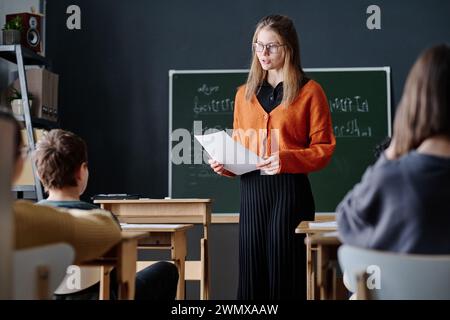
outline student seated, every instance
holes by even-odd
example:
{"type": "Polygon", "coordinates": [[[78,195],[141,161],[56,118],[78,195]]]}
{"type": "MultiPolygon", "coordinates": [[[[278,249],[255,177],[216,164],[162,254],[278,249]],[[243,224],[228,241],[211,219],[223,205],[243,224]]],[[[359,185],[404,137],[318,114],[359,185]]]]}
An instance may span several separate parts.
{"type": "MultiPolygon", "coordinates": [[[[72,246],[75,252],[75,263],[91,260],[101,256],[121,240],[120,229],[112,218],[110,214],[102,210],[95,210],[89,213],[79,210],[59,210],[48,207],[38,206],[26,201],[16,201],[13,205],[15,236],[15,249],[22,249],[64,242],[72,246]]],[[[12,176],[12,182],[17,181],[21,174],[26,156],[27,150],[23,146],[21,139],[20,125],[11,113],[6,109],[0,107],[0,118],[13,124],[15,128],[14,155],[14,166],[12,176]]]]}
{"type": "MultiPolygon", "coordinates": [[[[64,208],[75,208],[83,210],[98,210],[97,206],[79,200],[80,196],[85,190],[88,182],[87,147],[84,141],[73,133],[58,129],[49,132],[37,143],[34,158],[39,176],[45,189],[49,195],[47,199],[38,203],[42,205],[64,208]]],[[[135,300],[175,300],[178,280],[178,270],[174,264],[167,262],[159,262],[144,269],[136,274],[136,283],[135,300]]],[[[61,299],[88,298],[86,299],[98,298],[99,282],[76,293],[57,296],[61,299]]],[[[112,287],[117,288],[114,272],[111,278],[112,287]]],[[[111,297],[115,296],[115,290],[111,290],[111,297]]]]}
{"type": "Polygon", "coordinates": [[[439,45],[425,51],[414,65],[407,79],[403,95],[398,108],[394,124],[394,135],[390,146],[373,166],[368,168],[361,180],[345,197],[336,209],[339,236],[344,243],[356,246],[396,252],[424,254],[450,254],[450,236],[449,232],[450,218],[450,155],[450,47],[446,45],[439,45]]]}

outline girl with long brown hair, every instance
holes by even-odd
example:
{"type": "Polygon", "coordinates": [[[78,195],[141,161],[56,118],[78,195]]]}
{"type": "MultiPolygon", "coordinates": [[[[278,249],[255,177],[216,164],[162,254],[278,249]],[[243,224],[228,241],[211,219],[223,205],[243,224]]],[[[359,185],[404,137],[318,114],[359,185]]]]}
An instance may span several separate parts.
{"type": "Polygon", "coordinates": [[[337,208],[338,229],[341,239],[346,243],[358,246],[397,252],[429,254],[450,254],[450,237],[449,233],[450,217],[450,145],[450,47],[446,45],[438,45],[427,50],[421,55],[411,70],[406,82],[404,92],[397,111],[394,123],[394,134],[391,144],[374,166],[368,168],[361,181],[347,195],[337,208]]]}

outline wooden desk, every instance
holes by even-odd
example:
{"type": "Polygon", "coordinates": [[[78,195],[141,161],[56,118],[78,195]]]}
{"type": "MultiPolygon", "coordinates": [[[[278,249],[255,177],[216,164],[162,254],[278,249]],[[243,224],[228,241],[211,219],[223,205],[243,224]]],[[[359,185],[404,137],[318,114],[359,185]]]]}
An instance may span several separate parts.
{"type": "MultiPolygon", "coordinates": [[[[179,277],[177,291],[177,300],[185,299],[185,261],[187,253],[186,238],[186,230],[192,228],[193,224],[167,225],[157,225],[143,224],[140,226],[136,225],[122,226],[124,233],[143,232],[147,235],[143,238],[139,239],[138,249],[167,250],[171,250],[171,257],[178,269],[179,277]]],[[[138,271],[151,264],[146,262],[137,261],[137,267],[138,271]]]]}
{"type": "Polygon", "coordinates": [[[327,232],[335,232],[336,228],[309,228],[309,222],[322,222],[335,220],[335,216],[320,216],[314,221],[302,221],[294,232],[306,235],[305,241],[307,260],[306,272],[307,284],[307,300],[324,299],[338,299],[343,298],[343,284],[341,280],[337,278],[336,269],[329,269],[330,266],[335,268],[337,259],[336,255],[340,242],[336,234],[327,234],[327,232]],[[329,275],[330,271],[332,275],[330,279],[329,275]],[[333,284],[329,286],[330,281],[333,284]]]}
{"type": "Polygon", "coordinates": [[[138,240],[147,237],[147,232],[122,232],[122,240],[117,244],[103,256],[97,259],[80,264],[80,265],[95,266],[100,266],[102,274],[100,282],[100,300],[105,300],[109,299],[109,273],[114,266],[117,270],[118,290],[118,299],[133,300],[135,293],[135,282],[136,270],[137,252],[138,240]]]}
{"type": "Polygon", "coordinates": [[[211,207],[212,203],[211,199],[140,199],[138,200],[96,200],[95,203],[100,204],[103,209],[113,212],[118,218],[120,222],[131,223],[174,223],[203,224],[203,236],[200,240],[200,261],[185,261],[185,280],[200,280],[200,299],[209,299],[209,278],[208,231],[211,220],[211,207]]]}
{"type": "MultiPolygon", "coordinates": [[[[315,257],[314,261],[315,269],[315,292],[317,292],[320,300],[337,300],[346,299],[347,296],[345,287],[343,281],[342,275],[338,275],[339,268],[338,263],[337,251],[341,243],[336,232],[331,232],[327,233],[319,233],[312,235],[305,240],[307,246],[315,249],[315,257]]],[[[313,294],[312,298],[316,298],[313,294]]]]}

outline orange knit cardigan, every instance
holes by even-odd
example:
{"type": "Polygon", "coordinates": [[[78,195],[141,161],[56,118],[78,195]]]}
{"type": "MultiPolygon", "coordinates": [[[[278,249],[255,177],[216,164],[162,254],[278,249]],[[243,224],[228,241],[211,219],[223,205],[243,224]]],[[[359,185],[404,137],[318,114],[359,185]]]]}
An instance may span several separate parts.
{"type": "Polygon", "coordinates": [[[300,89],[298,98],[288,107],[280,105],[268,113],[263,109],[254,94],[250,102],[245,99],[245,85],[239,88],[235,99],[233,133],[233,138],[260,156],[266,157],[279,150],[280,162],[279,173],[306,173],[319,170],[325,167],[330,160],[335,149],[336,142],[333,132],[331,117],[326,95],[321,87],[317,82],[310,80],[300,89]]]}

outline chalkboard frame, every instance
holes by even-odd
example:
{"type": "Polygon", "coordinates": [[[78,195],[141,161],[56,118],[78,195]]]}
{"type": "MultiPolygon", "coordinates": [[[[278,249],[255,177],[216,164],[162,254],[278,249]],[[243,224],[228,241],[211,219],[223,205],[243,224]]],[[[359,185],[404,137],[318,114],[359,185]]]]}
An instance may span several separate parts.
{"type": "MultiPolygon", "coordinates": [[[[171,136],[173,128],[172,124],[173,122],[173,76],[179,74],[213,74],[222,73],[226,74],[233,73],[248,73],[250,69],[209,69],[187,70],[179,70],[171,69],[169,72],[169,111],[168,126],[169,130],[168,149],[168,193],[169,197],[172,197],[172,145],[171,136]]],[[[387,136],[391,137],[392,136],[391,91],[391,69],[388,65],[383,67],[366,67],[322,68],[305,68],[303,69],[305,73],[312,72],[339,72],[370,71],[384,71],[386,74],[386,98],[387,130],[388,128],[387,136]]],[[[218,213],[219,216],[236,217],[235,222],[238,222],[239,213],[218,213]]],[[[320,212],[316,212],[316,214],[334,214],[334,212],[329,212],[324,211],[320,212]]]]}

